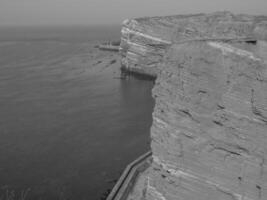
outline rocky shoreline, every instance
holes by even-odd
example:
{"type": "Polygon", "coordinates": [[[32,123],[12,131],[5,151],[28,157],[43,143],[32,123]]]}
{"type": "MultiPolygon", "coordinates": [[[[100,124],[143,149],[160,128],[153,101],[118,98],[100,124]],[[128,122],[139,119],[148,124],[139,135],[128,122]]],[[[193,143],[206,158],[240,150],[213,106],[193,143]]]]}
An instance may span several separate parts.
{"type": "Polygon", "coordinates": [[[122,64],[123,69],[131,72],[145,74],[153,77],[157,77],[153,91],[153,96],[156,102],[153,114],[153,122],[151,130],[153,162],[142,181],[138,181],[132,193],[128,199],[165,200],[179,199],[190,200],[254,200],[267,198],[267,165],[265,161],[267,157],[267,33],[267,17],[261,16],[235,15],[228,12],[219,12],[219,13],[184,16],[155,17],[127,20],[123,23],[121,45],[122,64]]]}

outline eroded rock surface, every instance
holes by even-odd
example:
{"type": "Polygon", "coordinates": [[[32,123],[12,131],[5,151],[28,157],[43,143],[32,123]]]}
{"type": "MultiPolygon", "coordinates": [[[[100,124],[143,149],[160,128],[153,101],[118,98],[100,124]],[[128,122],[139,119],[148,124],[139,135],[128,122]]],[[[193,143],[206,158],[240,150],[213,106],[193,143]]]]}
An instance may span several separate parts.
{"type": "Polygon", "coordinates": [[[242,15],[235,16],[229,13],[217,13],[209,15],[178,16],[125,21],[122,33],[122,48],[123,62],[129,70],[152,74],[157,77],[153,93],[156,102],[153,114],[153,124],[151,130],[153,162],[145,181],[140,199],[155,200],[250,200],[267,199],[267,61],[267,27],[266,18],[242,15]]]}
{"type": "Polygon", "coordinates": [[[166,53],[166,49],[173,43],[181,43],[198,40],[214,40],[229,41],[233,40],[244,41],[251,41],[256,38],[259,40],[267,40],[267,17],[261,16],[236,15],[226,12],[219,12],[211,14],[182,15],[163,17],[159,17],[143,18],[127,20],[123,22],[121,42],[122,66],[129,71],[138,72],[156,76],[158,72],[158,63],[163,61],[163,57],[166,53]]]}

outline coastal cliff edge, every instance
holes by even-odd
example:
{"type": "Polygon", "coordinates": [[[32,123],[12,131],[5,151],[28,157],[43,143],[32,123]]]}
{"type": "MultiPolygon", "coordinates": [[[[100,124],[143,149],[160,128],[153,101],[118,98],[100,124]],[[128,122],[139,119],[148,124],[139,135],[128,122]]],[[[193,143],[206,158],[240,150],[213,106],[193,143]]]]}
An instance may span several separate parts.
{"type": "Polygon", "coordinates": [[[125,20],[123,24],[120,50],[122,57],[122,68],[128,71],[146,74],[157,77],[153,91],[155,102],[151,132],[151,145],[153,162],[140,181],[136,181],[136,186],[128,198],[138,200],[229,200],[267,200],[267,51],[267,17],[261,16],[237,15],[227,12],[219,12],[210,14],[184,15],[144,18],[125,20]]]}

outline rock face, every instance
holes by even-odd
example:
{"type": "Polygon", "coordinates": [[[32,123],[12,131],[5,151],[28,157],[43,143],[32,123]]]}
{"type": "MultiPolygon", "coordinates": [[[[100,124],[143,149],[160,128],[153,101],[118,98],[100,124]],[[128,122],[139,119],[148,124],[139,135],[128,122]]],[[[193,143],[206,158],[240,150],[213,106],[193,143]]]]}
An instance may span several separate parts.
{"type": "Polygon", "coordinates": [[[121,49],[124,67],[128,70],[155,75],[157,78],[153,92],[156,103],[153,115],[153,124],[151,130],[153,162],[143,186],[142,199],[153,200],[248,200],[267,200],[267,57],[267,18],[242,15],[234,15],[225,12],[206,15],[159,17],[131,20],[125,21],[122,31],[122,38],[121,49]]]}
{"type": "Polygon", "coordinates": [[[158,63],[163,61],[163,57],[171,44],[176,43],[182,43],[199,40],[215,40],[228,41],[232,40],[247,41],[257,38],[259,40],[267,40],[267,17],[261,16],[233,15],[227,12],[217,13],[207,15],[203,14],[193,15],[182,15],[163,17],[159,17],[143,18],[127,20],[123,22],[121,42],[122,65],[125,70],[157,76],[158,70],[158,63]]]}

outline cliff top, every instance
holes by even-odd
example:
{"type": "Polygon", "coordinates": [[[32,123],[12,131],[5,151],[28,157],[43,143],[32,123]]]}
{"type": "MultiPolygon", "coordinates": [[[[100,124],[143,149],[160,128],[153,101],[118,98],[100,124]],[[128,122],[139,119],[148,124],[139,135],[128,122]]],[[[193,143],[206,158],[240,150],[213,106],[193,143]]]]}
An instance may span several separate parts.
{"type": "Polygon", "coordinates": [[[218,39],[237,39],[260,40],[267,40],[267,16],[256,16],[241,14],[235,15],[229,12],[216,12],[209,14],[181,15],[168,16],[160,17],[148,17],[140,18],[129,20],[125,20],[123,26],[135,31],[139,32],[146,33],[151,36],[158,37],[167,41],[174,43],[177,41],[181,42],[185,40],[218,39]]]}

